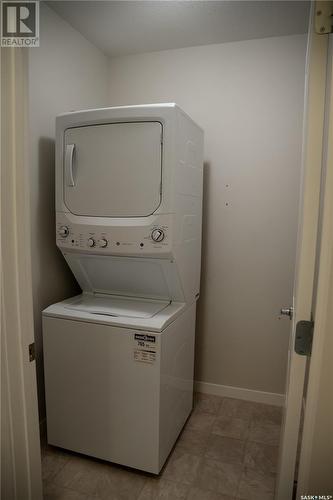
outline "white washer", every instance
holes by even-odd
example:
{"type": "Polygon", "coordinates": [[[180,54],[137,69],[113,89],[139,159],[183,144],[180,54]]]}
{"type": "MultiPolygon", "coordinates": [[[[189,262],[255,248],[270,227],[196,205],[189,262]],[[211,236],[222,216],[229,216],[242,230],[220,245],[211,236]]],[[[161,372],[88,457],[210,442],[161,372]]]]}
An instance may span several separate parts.
{"type": "Polygon", "coordinates": [[[54,445],[153,473],[159,473],[192,408],[195,305],[187,309],[182,305],[162,305],[159,311],[158,304],[138,301],[134,308],[123,308],[124,316],[112,317],[114,304],[108,308],[105,298],[103,306],[108,314],[94,312],[96,304],[93,297],[92,303],[85,299],[83,308],[74,308],[78,302],[71,300],[52,306],[45,310],[43,317],[45,365],[46,369],[48,441],[54,445]],[[132,327],[133,313],[137,314],[140,310],[140,329],[132,327]]]}
{"type": "Polygon", "coordinates": [[[98,109],[65,114],[57,118],[56,170],[56,236],[57,244],[82,289],[82,294],[49,307],[43,311],[43,333],[48,442],[54,445],[153,473],[159,473],[192,408],[195,318],[200,279],[203,143],[203,132],[175,103],[98,109]]]}

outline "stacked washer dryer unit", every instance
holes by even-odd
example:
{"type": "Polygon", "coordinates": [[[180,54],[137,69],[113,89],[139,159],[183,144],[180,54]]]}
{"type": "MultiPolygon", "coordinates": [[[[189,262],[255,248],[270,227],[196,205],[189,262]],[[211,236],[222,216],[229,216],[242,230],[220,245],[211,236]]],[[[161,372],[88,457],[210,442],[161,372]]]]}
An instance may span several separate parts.
{"type": "Polygon", "coordinates": [[[196,302],[199,295],[201,243],[203,159],[203,131],[174,103],[97,109],[63,114],[56,119],[56,242],[82,289],[82,294],[51,306],[43,311],[43,332],[48,440],[50,444],[153,473],[159,473],[192,408],[195,322],[196,302]]]}

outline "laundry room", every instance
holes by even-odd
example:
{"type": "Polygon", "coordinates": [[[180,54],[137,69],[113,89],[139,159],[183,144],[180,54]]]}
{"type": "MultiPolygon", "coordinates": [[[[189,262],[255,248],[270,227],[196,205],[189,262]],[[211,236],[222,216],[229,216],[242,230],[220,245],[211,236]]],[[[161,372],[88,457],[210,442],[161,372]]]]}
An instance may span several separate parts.
{"type": "MultiPolygon", "coordinates": [[[[15,188],[19,208],[8,211],[17,230],[30,249],[22,258],[16,238],[17,293],[22,309],[16,326],[29,325],[23,335],[29,345],[29,375],[23,375],[19,391],[25,394],[25,431],[9,410],[4,419],[22,439],[5,439],[7,486],[2,486],[5,499],[121,500],[291,500],[305,494],[333,495],[329,462],[319,471],[315,464],[328,454],[324,441],[318,451],[312,446],[326,426],[318,418],[327,413],[328,364],[323,355],[333,347],[323,328],[312,348],[313,314],[325,316],[323,288],[329,274],[321,259],[329,238],[328,209],[329,144],[328,91],[332,54],[329,2],[287,1],[60,1],[2,3],[2,15],[7,17],[7,40],[23,26],[9,27],[16,10],[30,37],[28,48],[3,47],[3,68],[15,68],[2,97],[16,133],[17,168],[26,173],[27,185],[15,188]],[[30,4],[34,4],[34,28],[30,22],[30,4]],[[27,153],[26,167],[19,165],[27,153]]],[[[19,174],[5,177],[14,186],[19,174]]]]}

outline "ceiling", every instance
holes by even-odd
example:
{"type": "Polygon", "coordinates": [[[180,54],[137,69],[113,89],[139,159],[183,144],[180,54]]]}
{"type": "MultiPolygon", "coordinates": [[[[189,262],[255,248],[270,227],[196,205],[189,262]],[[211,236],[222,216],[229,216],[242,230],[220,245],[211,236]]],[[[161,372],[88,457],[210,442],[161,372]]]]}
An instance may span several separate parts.
{"type": "Polygon", "coordinates": [[[251,39],[305,33],[307,29],[309,2],[299,1],[208,1],[164,1],[80,1],[50,1],[46,3],[77,30],[110,57],[202,45],[251,39]]]}

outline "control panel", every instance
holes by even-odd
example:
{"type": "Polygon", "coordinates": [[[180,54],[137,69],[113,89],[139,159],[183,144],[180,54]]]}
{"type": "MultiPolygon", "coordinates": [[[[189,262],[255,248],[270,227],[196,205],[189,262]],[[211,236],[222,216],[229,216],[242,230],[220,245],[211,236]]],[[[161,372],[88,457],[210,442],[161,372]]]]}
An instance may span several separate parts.
{"type": "Polygon", "coordinates": [[[140,225],[116,225],[112,226],[83,224],[74,222],[64,213],[57,214],[56,233],[57,245],[64,249],[70,249],[78,251],[85,251],[110,255],[134,255],[147,254],[151,255],[158,254],[169,254],[171,251],[171,216],[167,215],[160,215],[154,223],[146,226],[140,225]]]}

